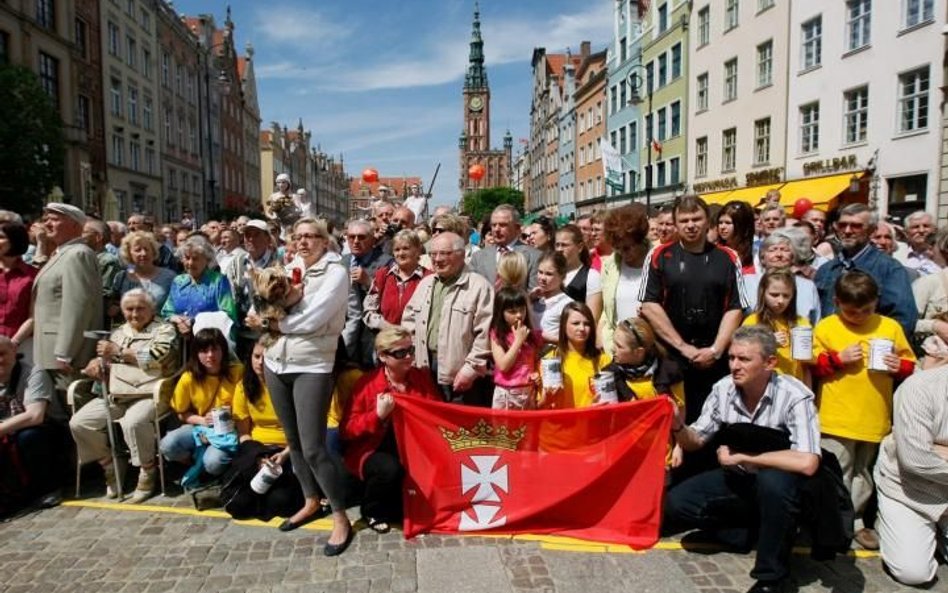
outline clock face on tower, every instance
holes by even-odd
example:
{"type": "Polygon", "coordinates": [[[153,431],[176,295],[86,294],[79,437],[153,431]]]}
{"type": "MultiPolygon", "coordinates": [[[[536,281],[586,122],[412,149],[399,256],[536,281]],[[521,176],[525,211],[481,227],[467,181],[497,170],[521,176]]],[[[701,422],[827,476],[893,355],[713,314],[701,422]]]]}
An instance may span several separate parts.
{"type": "Polygon", "coordinates": [[[483,99],[479,96],[475,96],[470,99],[469,105],[470,111],[479,111],[483,109],[484,105],[483,99]]]}

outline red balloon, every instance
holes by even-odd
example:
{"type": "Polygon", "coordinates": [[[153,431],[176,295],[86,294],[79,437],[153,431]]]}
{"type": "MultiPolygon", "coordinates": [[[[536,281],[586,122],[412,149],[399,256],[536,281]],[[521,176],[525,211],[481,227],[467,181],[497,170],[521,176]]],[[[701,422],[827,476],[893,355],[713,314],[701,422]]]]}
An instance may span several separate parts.
{"type": "Polygon", "coordinates": [[[808,211],[813,208],[813,204],[810,199],[806,198],[800,198],[795,201],[793,208],[793,218],[802,219],[803,215],[808,211]]]}
{"type": "Polygon", "coordinates": [[[486,170],[484,166],[480,164],[475,164],[470,167],[468,173],[470,178],[474,180],[474,181],[478,181],[484,177],[486,170]]]}
{"type": "Polygon", "coordinates": [[[373,168],[366,168],[362,173],[362,179],[367,183],[374,183],[378,181],[379,175],[377,170],[373,168]]]}

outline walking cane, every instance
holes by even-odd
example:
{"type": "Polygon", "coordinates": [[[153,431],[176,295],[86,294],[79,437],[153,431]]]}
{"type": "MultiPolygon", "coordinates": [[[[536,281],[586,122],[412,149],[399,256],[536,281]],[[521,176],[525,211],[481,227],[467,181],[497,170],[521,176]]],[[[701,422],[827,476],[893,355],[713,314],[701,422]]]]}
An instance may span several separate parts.
{"type": "MultiPolygon", "coordinates": [[[[109,441],[112,460],[112,466],[115,471],[117,494],[119,502],[123,500],[123,481],[124,477],[119,469],[118,460],[116,450],[116,437],[114,431],[113,420],[111,414],[108,387],[108,377],[109,367],[108,360],[103,356],[99,357],[101,373],[101,394],[106,412],[107,422],[107,432],[109,441]]],[[[111,332],[102,330],[84,331],[84,337],[88,339],[94,339],[97,341],[110,337],[111,332]]]]}

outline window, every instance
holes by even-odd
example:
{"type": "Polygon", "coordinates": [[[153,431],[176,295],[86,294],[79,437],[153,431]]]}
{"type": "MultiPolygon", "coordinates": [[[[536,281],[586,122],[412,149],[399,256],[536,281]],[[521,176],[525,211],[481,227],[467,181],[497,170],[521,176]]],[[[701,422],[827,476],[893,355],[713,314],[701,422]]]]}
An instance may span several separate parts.
{"type": "Polygon", "coordinates": [[[190,149],[193,154],[197,154],[199,152],[198,147],[198,142],[197,137],[196,126],[193,121],[190,121],[188,127],[189,141],[190,145],[190,149]]]}
{"type": "Polygon", "coordinates": [[[696,148],[695,152],[696,156],[695,167],[697,177],[703,177],[707,175],[708,155],[708,141],[707,137],[701,137],[696,140],[696,148]]]}
{"type": "Polygon", "coordinates": [[[169,54],[163,52],[161,58],[161,77],[162,85],[166,87],[170,87],[170,58],[169,54]]]}
{"type": "Polygon", "coordinates": [[[763,165],[769,163],[770,159],[770,146],[771,120],[769,117],[761,119],[755,121],[755,142],[754,165],[763,165]]]}
{"type": "Polygon", "coordinates": [[[708,93],[708,88],[709,82],[707,73],[697,76],[697,93],[696,97],[697,101],[697,111],[703,111],[708,109],[709,100],[708,93]]]}
{"type": "MultiPolygon", "coordinates": [[[[655,79],[654,74],[654,62],[649,62],[646,66],[646,92],[649,92],[655,89],[654,82],[655,79]]],[[[641,89],[637,89],[640,93],[641,93],[641,89]]]]}
{"type": "Polygon", "coordinates": [[[178,96],[184,97],[184,86],[183,81],[184,75],[183,68],[180,64],[176,64],[175,69],[175,88],[178,96]]]}
{"type": "Polygon", "coordinates": [[[142,120],[144,129],[147,131],[154,131],[153,112],[153,100],[149,97],[145,97],[143,105],[143,115],[142,120]]]}
{"type": "Polygon", "coordinates": [[[140,11],[140,20],[139,20],[141,27],[145,29],[150,31],[150,14],[145,8],[141,8],[140,11]]]}
{"type": "MultiPolygon", "coordinates": [[[[155,174],[155,153],[154,149],[146,147],[145,152],[145,168],[147,173],[153,175],[155,174]]],[[[197,187],[198,183],[193,184],[197,187]]]]}
{"type": "Polygon", "coordinates": [[[757,88],[761,88],[772,84],[773,60],[773,41],[769,40],[757,46],[757,88]]]}
{"type": "Polygon", "coordinates": [[[738,0],[726,0],[724,26],[724,31],[726,32],[738,26],[738,20],[739,4],[738,0]]]}
{"type": "Polygon", "coordinates": [[[645,119],[646,135],[644,139],[645,143],[645,148],[650,148],[650,142],[654,136],[653,118],[652,114],[648,114],[645,119]]]}
{"type": "Polygon", "coordinates": [[[191,98],[193,91],[192,85],[193,81],[192,76],[190,71],[186,71],[185,75],[186,91],[186,98],[191,98]]]}
{"type": "Polygon", "coordinates": [[[10,38],[8,33],[4,31],[0,31],[0,65],[9,63],[9,46],[10,38]]]}
{"type": "Polygon", "coordinates": [[[817,151],[819,147],[819,102],[808,104],[800,107],[801,137],[800,151],[803,153],[808,153],[817,151]]]}
{"type": "Polygon", "coordinates": [[[725,102],[737,99],[737,58],[733,58],[725,63],[724,68],[725,69],[724,74],[725,83],[724,88],[724,100],[725,102]]]}
{"type": "Polygon", "coordinates": [[[117,134],[113,134],[112,139],[112,161],[115,165],[122,166],[124,165],[124,138],[117,134]]]}
{"type": "Polygon", "coordinates": [[[109,21],[107,26],[108,34],[108,39],[109,53],[114,56],[120,56],[119,29],[117,25],[109,21]]]}
{"type": "Polygon", "coordinates": [[[121,83],[117,78],[112,78],[110,88],[110,111],[112,115],[120,117],[122,114],[122,94],[121,83]]]}
{"type": "Polygon", "coordinates": [[[722,172],[727,172],[735,170],[736,166],[736,128],[730,128],[722,132],[722,172]]]}
{"type": "Polygon", "coordinates": [[[681,135],[681,105],[680,101],[674,101],[670,107],[670,115],[671,119],[670,126],[670,136],[675,137],[681,135]]]}
{"type": "Polygon", "coordinates": [[[84,95],[77,95],[77,114],[76,118],[78,126],[83,130],[87,131],[91,131],[91,103],[90,98],[84,95]]]}
{"type": "Polygon", "coordinates": [[[36,0],[36,21],[39,26],[46,29],[51,30],[55,29],[55,0],[36,0]]]}
{"type": "Polygon", "coordinates": [[[680,77],[682,73],[682,44],[679,42],[672,47],[671,52],[671,80],[674,80],[680,77]]]}
{"type": "Polygon", "coordinates": [[[182,152],[186,148],[185,139],[185,134],[186,134],[184,118],[179,115],[177,123],[177,128],[178,140],[177,145],[182,152]]]}
{"type": "Polygon", "coordinates": [[[126,42],[126,62],[128,66],[134,69],[137,67],[137,56],[138,52],[137,47],[137,43],[135,39],[127,35],[126,42]]]}
{"type": "Polygon", "coordinates": [[[803,69],[818,67],[821,63],[821,46],[822,26],[821,15],[802,23],[802,33],[803,69]]]}
{"type": "Polygon", "coordinates": [[[610,114],[614,114],[617,110],[617,103],[618,85],[611,87],[610,92],[610,114]]]}
{"type": "Polygon", "coordinates": [[[164,131],[165,147],[173,145],[172,122],[172,112],[170,108],[166,108],[164,115],[164,131]]]}
{"type": "Polygon", "coordinates": [[[637,122],[635,121],[629,124],[630,151],[635,149],[638,145],[638,137],[637,122]]]}
{"type": "Polygon", "coordinates": [[[43,52],[39,52],[39,76],[41,84],[46,93],[52,100],[55,106],[59,108],[59,61],[55,58],[43,52]]]}
{"type": "Polygon", "coordinates": [[[845,141],[847,144],[851,144],[865,141],[867,139],[868,119],[868,87],[862,87],[845,92],[844,95],[844,107],[845,141]]]}
{"type": "Polygon", "coordinates": [[[871,0],[847,0],[847,26],[848,50],[854,50],[869,45],[870,41],[871,15],[871,0]]]}
{"type": "Polygon", "coordinates": [[[142,56],[141,63],[142,73],[143,77],[150,80],[151,78],[151,53],[146,49],[142,49],[142,56]]]}
{"type": "MultiPolygon", "coordinates": [[[[622,81],[619,83],[620,93],[619,102],[620,108],[624,108],[628,104],[627,90],[627,86],[626,81],[622,81]]],[[[580,122],[584,121],[582,114],[580,117],[580,122]]],[[[581,124],[580,131],[584,129],[581,124]]]]}
{"type": "Polygon", "coordinates": [[[126,13],[130,16],[134,16],[135,14],[135,0],[126,0],[126,13]]]}
{"type": "Polygon", "coordinates": [[[658,132],[657,134],[658,140],[662,141],[667,138],[667,110],[664,106],[657,111],[658,128],[658,132]]]}
{"type": "Polygon", "coordinates": [[[128,93],[128,111],[127,116],[131,124],[138,125],[138,90],[135,88],[129,88],[128,93]]]}
{"type": "Polygon", "coordinates": [[[905,28],[912,27],[924,22],[933,20],[933,16],[934,0],[906,0],[905,7],[905,28]]]}
{"type": "Polygon", "coordinates": [[[761,12],[769,8],[773,7],[775,3],[774,0],[758,0],[758,12],[761,12]]]}
{"type": "Polygon", "coordinates": [[[78,18],[75,20],[74,35],[74,41],[79,52],[82,58],[87,58],[88,42],[88,28],[87,23],[83,20],[78,18]]]}
{"type": "Polygon", "coordinates": [[[669,22],[668,16],[668,3],[664,3],[658,7],[658,30],[659,34],[660,34],[667,30],[669,22]]]}
{"type": "Polygon", "coordinates": [[[627,144],[626,146],[627,139],[626,130],[624,127],[619,129],[619,141],[618,150],[620,154],[625,154],[627,150],[627,144]]]}
{"type": "Polygon", "coordinates": [[[669,183],[672,185],[677,185],[680,181],[680,157],[675,157],[669,160],[669,183]]]}
{"type": "Polygon", "coordinates": [[[624,36],[620,41],[620,62],[625,62],[627,59],[627,40],[624,36]]]}
{"type": "Polygon", "coordinates": [[[663,52],[658,58],[658,88],[664,87],[667,83],[667,78],[668,72],[667,65],[667,55],[663,52]]]}
{"type": "Polygon", "coordinates": [[[140,143],[134,142],[130,142],[130,167],[136,171],[140,170],[141,166],[141,147],[140,143]]]}
{"type": "Polygon", "coordinates": [[[929,99],[928,95],[930,82],[928,66],[899,76],[899,90],[900,132],[907,132],[927,128],[929,99]]]}
{"type": "Polygon", "coordinates": [[[710,40],[710,7],[707,6],[698,11],[698,26],[697,30],[698,34],[698,47],[700,47],[708,44],[710,40]]]}
{"type": "Polygon", "coordinates": [[[656,187],[664,187],[666,184],[666,163],[663,161],[656,163],[656,187]]]}

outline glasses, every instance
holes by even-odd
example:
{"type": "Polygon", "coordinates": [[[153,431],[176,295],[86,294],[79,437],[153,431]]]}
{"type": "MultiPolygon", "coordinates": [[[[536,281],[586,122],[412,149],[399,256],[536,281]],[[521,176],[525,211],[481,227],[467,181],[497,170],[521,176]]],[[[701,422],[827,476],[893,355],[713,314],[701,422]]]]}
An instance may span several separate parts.
{"type": "Polygon", "coordinates": [[[861,222],[837,222],[836,225],[840,230],[847,230],[860,231],[866,228],[866,224],[861,222]]]}
{"type": "Polygon", "coordinates": [[[532,235],[525,233],[524,233],[520,235],[520,239],[524,241],[528,240],[532,235]]]}
{"type": "Polygon", "coordinates": [[[365,234],[348,234],[347,237],[350,240],[355,241],[359,241],[366,240],[369,236],[365,234]]]}
{"type": "Polygon", "coordinates": [[[463,250],[449,250],[447,251],[431,251],[429,254],[432,259],[443,257],[447,258],[456,253],[457,253],[463,250]]]}
{"type": "Polygon", "coordinates": [[[447,229],[440,227],[436,227],[432,229],[432,234],[438,234],[443,232],[447,232],[447,229]]]}
{"type": "Polygon", "coordinates": [[[383,351],[383,354],[397,360],[401,360],[414,355],[415,349],[413,345],[409,347],[400,349],[393,350],[383,351]]]}
{"type": "Polygon", "coordinates": [[[310,241],[323,238],[322,236],[317,234],[311,233],[299,233],[292,236],[293,240],[298,241],[302,239],[310,240],[310,241]]]}
{"type": "Polygon", "coordinates": [[[640,333],[631,319],[626,319],[621,322],[622,326],[631,332],[636,341],[638,347],[643,347],[644,343],[642,337],[640,333]]]}

